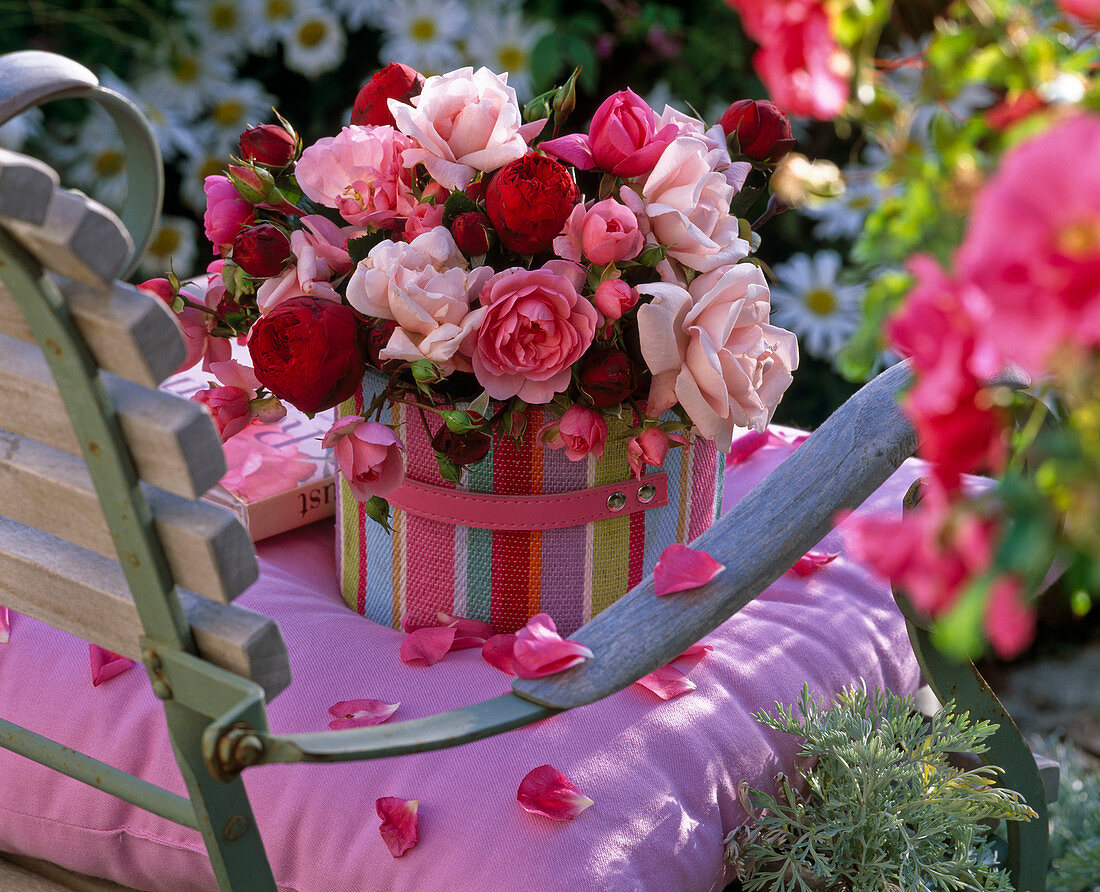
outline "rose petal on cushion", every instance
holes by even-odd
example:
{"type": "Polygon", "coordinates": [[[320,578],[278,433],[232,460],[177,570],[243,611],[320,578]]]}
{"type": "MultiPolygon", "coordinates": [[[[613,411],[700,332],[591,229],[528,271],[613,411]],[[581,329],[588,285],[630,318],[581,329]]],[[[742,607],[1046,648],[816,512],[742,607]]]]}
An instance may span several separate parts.
{"type": "Polygon", "coordinates": [[[751,430],[733,441],[730,450],[726,455],[725,464],[729,467],[741,464],[769,442],[773,435],[768,430],[762,431],[751,430]]]}
{"type": "Polygon", "coordinates": [[[9,608],[5,606],[0,606],[0,644],[5,644],[9,643],[11,624],[11,616],[9,608]]]}
{"type": "Polygon", "coordinates": [[[689,672],[704,658],[706,654],[713,651],[713,646],[708,644],[696,643],[688,648],[675,658],[674,662],[680,663],[682,668],[685,673],[689,672]]]}
{"type": "Polygon", "coordinates": [[[400,650],[401,660],[406,663],[421,661],[429,666],[441,660],[450,651],[456,636],[456,630],[454,626],[420,628],[408,635],[401,645],[400,650]]]}
{"type": "Polygon", "coordinates": [[[90,662],[93,686],[97,686],[126,671],[134,665],[134,661],[93,644],[89,644],[90,662]]]}
{"type": "Polygon", "coordinates": [[[480,647],[490,638],[494,636],[494,631],[488,623],[474,619],[453,616],[441,610],[438,614],[438,619],[441,625],[454,627],[456,631],[456,636],[451,648],[453,650],[480,647]]]}
{"type": "Polygon", "coordinates": [[[654,569],[654,579],[655,595],[661,596],[675,592],[697,588],[709,582],[725,569],[724,565],[718,562],[706,552],[696,550],[679,543],[674,543],[664,549],[654,569]]]}
{"type": "Polygon", "coordinates": [[[635,684],[646,688],[663,700],[668,700],[685,693],[697,689],[697,685],[687,678],[686,674],[670,663],[657,669],[637,680],[635,684]]]}
{"type": "Polygon", "coordinates": [[[563,774],[548,763],[533,769],[523,778],[518,789],[517,800],[526,811],[556,820],[571,821],[595,802],[586,796],[563,774]]]}
{"type": "Polygon", "coordinates": [[[513,654],[516,636],[510,632],[493,636],[486,640],[482,648],[482,657],[493,667],[509,675],[515,675],[513,660],[513,654]]]}
{"type": "Polygon", "coordinates": [[[419,800],[407,800],[395,797],[382,797],[376,800],[376,812],[381,820],[380,833],[383,840],[389,849],[393,857],[400,857],[417,844],[418,840],[417,823],[419,800]]]}
{"type": "Polygon", "coordinates": [[[517,632],[513,653],[513,669],[520,678],[537,678],[563,671],[593,657],[592,651],[580,642],[562,639],[557,632],[553,619],[547,614],[540,613],[531,618],[525,627],[517,632]]]}
{"type": "Polygon", "coordinates": [[[830,563],[839,556],[839,552],[830,553],[809,551],[805,554],[787,571],[801,577],[805,577],[811,575],[830,563]]]}
{"type": "Polygon", "coordinates": [[[339,730],[377,725],[387,721],[400,706],[400,702],[391,704],[375,699],[356,699],[345,701],[340,701],[329,707],[328,712],[334,719],[328,723],[330,730],[339,730]]]}

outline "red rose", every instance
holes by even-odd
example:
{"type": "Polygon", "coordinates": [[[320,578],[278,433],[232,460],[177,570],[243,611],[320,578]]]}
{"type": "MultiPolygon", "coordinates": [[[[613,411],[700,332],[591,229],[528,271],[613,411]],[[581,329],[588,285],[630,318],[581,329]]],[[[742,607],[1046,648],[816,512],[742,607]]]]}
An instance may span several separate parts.
{"type": "Polygon", "coordinates": [[[364,372],[364,365],[357,347],[358,318],[347,306],[330,301],[298,296],[287,300],[259,319],[251,328],[248,345],[257,378],[274,395],[291,403],[301,411],[310,414],[329,408],[348,398],[355,392],[364,372]]]}
{"type": "Polygon", "coordinates": [[[634,368],[628,356],[621,350],[611,347],[597,347],[589,352],[584,359],[579,375],[580,386],[591,399],[594,405],[601,408],[616,405],[631,395],[635,388],[636,381],[634,368]]]}
{"type": "Polygon", "coordinates": [[[791,136],[791,128],[788,117],[771,101],[746,99],[732,103],[721,116],[719,123],[729,138],[736,134],[737,144],[731,147],[738,148],[741,154],[758,161],[776,162],[791,150],[796,142],[791,136]]]}
{"type": "Polygon", "coordinates": [[[290,254],[291,246],[288,238],[280,228],[270,223],[261,223],[241,230],[234,239],[232,260],[249,275],[259,278],[267,278],[280,274],[290,254]]]}
{"type": "Polygon", "coordinates": [[[247,128],[241,135],[239,141],[240,158],[275,168],[286,166],[296,154],[297,146],[295,136],[282,127],[274,124],[265,124],[247,128]]]}
{"type": "Polygon", "coordinates": [[[480,212],[471,211],[456,215],[452,222],[451,231],[456,244],[461,251],[469,256],[475,256],[485,254],[491,245],[491,236],[493,229],[490,219],[480,212]]]}
{"type": "Polygon", "coordinates": [[[499,168],[486,189],[486,211],[504,246],[519,254],[535,254],[549,249],[554,239],[561,231],[579,197],[578,189],[565,166],[550,158],[536,154],[528,154],[499,168]]]}
{"type": "Polygon", "coordinates": [[[387,100],[392,98],[406,103],[413,97],[419,95],[424,82],[423,75],[406,65],[395,62],[376,72],[361,88],[354,102],[351,119],[352,125],[395,125],[395,120],[388,107],[387,100]]]}

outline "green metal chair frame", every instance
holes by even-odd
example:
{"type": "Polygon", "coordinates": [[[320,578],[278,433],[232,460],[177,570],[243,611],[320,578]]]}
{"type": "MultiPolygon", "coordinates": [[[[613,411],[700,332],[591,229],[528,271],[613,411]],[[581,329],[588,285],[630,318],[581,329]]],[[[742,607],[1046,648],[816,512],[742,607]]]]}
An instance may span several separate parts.
{"type": "MultiPolygon", "coordinates": [[[[915,450],[915,434],[897,408],[896,396],[910,377],[904,364],[887,370],[843,406],[786,461],[695,544],[725,564],[729,572],[678,600],[654,598],[652,577],[584,626],[575,637],[592,648],[596,658],[555,677],[515,681],[511,693],[432,717],[347,731],[278,736],[269,730],[263,688],[199,657],[112,402],[99,378],[98,369],[57,286],[18,241],[0,227],[0,277],[18,303],[57,381],[114,539],[144,629],[143,658],[155,694],[163,700],[172,744],[191,798],[180,797],[6,721],[0,721],[0,744],[157,814],[201,831],[221,890],[275,890],[275,883],[241,778],[242,770],[276,762],[324,762],[372,759],[450,747],[520,727],[607,696],[667,662],[740,609],[776,579],[831,528],[837,510],[857,507],[915,450]],[[632,653],[624,642],[649,639],[654,627],[663,633],[644,653],[632,653]]],[[[27,107],[65,96],[84,96],[105,104],[126,138],[132,180],[123,216],[137,240],[130,268],[151,234],[163,189],[159,152],[146,122],[126,100],[98,86],[93,75],[72,61],[34,51],[0,58],[0,122],[27,107]]],[[[942,701],[950,697],[974,715],[1001,723],[988,757],[1006,769],[1003,783],[1023,794],[1040,819],[1010,828],[1011,876],[1018,890],[1043,891],[1047,857],[1046,797],[1033,759],[1015,726],[975,670],[946,660],[930,645],[927,632],[907,620],[910,636],[925,676],[942,701]]]]}

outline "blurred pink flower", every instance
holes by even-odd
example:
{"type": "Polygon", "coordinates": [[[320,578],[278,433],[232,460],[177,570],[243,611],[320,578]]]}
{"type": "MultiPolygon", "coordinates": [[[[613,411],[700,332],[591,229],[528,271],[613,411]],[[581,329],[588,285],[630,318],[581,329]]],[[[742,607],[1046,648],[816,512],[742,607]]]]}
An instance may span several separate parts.
{"type": "Polygon", "coordinates": [[[259,425],[250,425],[223,444],[228,471],[219,482],[223,487],[243,499],[250,502],[281,493],[310,478],[317,470],[317,463],[293,443],[285,443],[286,434],[278,430],[271,430],[259,425]],[[272,445],[273,438],[280,445],[272,445]]]}
{"type": "Polygon", "coordinates": [[[1058,0],[1058,4],[1063,12],[1078,19],[1091,27],[1100,29],[1100,0],[1058,0]]]}
{"type": "Polygon", "coordinates": [[[337,136],[322,138],[304,150],[295,167],[295,176],[304,194],[313,201],[337,210],[344,219],[355,225],[386,228],[410,214],[416,203],[412,190],[412,178],[401,159],[402,153],[416,145],[412,139],[388,126],[352,125],[343,128],[337,136]]]}

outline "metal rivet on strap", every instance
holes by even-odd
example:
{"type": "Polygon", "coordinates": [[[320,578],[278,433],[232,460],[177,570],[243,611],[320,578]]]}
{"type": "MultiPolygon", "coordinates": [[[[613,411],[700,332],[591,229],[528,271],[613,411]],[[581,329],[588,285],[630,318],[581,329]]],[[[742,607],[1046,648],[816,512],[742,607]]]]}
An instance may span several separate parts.
{"type": "Polygon", "coordinates": [[[620,491],[616,491],[609,496],[607,500],[608,509],[614,512],[620,511],[625,507],[627,499],[625,493],[620,491]]]}
{"type": "Polygon", "coordinates": [[[657,488],[653,483],[648,483],[641,486],[638,491],[638,498],[641,503],[649,503],[655,496],[657,492],[657,488]]]}

